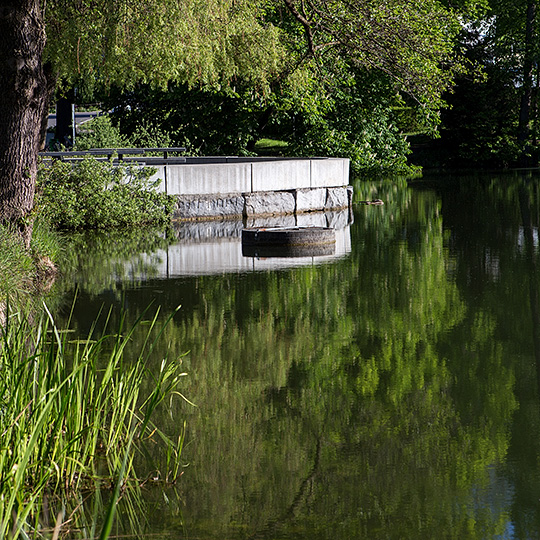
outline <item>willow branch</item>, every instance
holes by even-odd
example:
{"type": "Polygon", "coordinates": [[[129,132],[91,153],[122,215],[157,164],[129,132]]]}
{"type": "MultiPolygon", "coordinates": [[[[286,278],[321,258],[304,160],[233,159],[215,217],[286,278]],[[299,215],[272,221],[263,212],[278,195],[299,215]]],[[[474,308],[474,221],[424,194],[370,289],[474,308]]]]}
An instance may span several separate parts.
{"type": "Polygon", "coordinates": [[[299,12],[294,5],[292,0],[284,0],[285,4],[293,16],[301,23],[304,28],[308,44],[308,49],[311,55],[314,55],[316,52],[316,48],[314,42],[311,24],[306,17],[299,12]]]}

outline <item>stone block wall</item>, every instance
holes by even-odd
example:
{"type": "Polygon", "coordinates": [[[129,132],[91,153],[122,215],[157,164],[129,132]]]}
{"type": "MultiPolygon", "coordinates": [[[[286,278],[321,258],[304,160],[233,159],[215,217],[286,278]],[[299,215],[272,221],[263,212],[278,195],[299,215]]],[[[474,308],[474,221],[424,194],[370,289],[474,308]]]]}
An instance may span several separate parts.
{"type": "Polygon", "coordinates": [[[340,187],[319,188],[312,190],[302,188],[297,190],[262,192],[254,192],[239,194],[191,195],[178,195],[174,212],[174,220],[191,220],[215,218],[219,219],[228,218],[250,218],[256,216],[300,215],[313,212],[343,209],[351,207],[352,203],[352,186],[342,186],[340,187]]]}
{"type": "Polygon", "coordinates": [[[160,179],[160,190],[176,197],[177,201],[174,216],[178,220],[216,219],[227,218],[297,214],[346,208],[351,206],[352,188],[349,184],[349,160],[342,158],[250,158],[228,157],[205,157],[201,158],[186,158],[186,163],[159,166],[155,178],[160,179]]]}

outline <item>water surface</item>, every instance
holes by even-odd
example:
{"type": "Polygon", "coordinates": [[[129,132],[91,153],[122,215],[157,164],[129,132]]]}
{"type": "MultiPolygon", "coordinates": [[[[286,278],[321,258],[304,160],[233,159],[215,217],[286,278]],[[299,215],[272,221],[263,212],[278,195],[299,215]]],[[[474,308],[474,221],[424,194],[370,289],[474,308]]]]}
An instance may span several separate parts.
{"type": "MultiPolygon", "coordinates": [[[[382,198],[384,207],[355,205],[354,216],[324,216],[338,227],[340,237],[335,255],[298,260],[242,258],[239,235],[242,223],[208,224],[206,229],[179,228],[173,243],[162,237],[75,239],[70,255],[59,319],[66,314],[76,287],[80,290],[71,327],[84,335],[102,306],[124,306],[129,322],[160,305],[163,320],[180,305],[151,362],[157,370],[164,355],[181,357],[187,374],[182,391],[196,406],[177,398],[163,409],[159,422],[173,436],[186,427],[185,470],[176,489],[145,491],[140,502],[138,531],[164,538],[211,539],[252,539],[524,538],[537,537],[540,530],[540,331],[538,230],[540,215],[537,175],[510,174],[467,177],[426,177],[409,185],[402,180],[356,183],[356,200],[382,198]]],[[[133,339],[134,352],[144,339],[142,334],[133,339]]]]}

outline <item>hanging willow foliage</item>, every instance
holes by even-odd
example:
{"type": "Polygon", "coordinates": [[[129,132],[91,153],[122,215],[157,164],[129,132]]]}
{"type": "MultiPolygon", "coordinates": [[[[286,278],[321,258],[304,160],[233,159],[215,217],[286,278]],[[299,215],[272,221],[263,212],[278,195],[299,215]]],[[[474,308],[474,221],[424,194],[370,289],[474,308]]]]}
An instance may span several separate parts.
{"type": "Polygon", "coordinates": [[[90,76],[106,84],[114,84],[130,87],[136,82],[148,82],[162,85],[172,80],[194,84],[213,84],[239,77],[264,85],[272,74],[278,71],[284,56],[284,49],[280,43],[280,32],[274,25],[263,25],[258,18],[260,11],[259,3],[242,0],[152,0],[147,2],[98,0],[51,0],[47,5],[46,19],[47,41],[45,60],[50,62],[59,79],[71,83],[82,76],[90,76]]]}

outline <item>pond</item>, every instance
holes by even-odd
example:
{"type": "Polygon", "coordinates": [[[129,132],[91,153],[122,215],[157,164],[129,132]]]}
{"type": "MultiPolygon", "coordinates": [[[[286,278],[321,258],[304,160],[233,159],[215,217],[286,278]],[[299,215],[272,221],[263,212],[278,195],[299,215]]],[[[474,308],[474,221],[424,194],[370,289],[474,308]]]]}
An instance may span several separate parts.
{"type": "MultiPolygon", "coordinates": [[[[242,223],[187,225],[176,230],[176,240],[149,234],[73,238],[64,280],[57,284],[63,302],[56,307],[57,319],[67,318],[74,294],[78,297],[70,325],[80,336],[88,332],[100,309],[115,306],[113,320],[123,307],[127,321],[150,318],[159,305],[161,321],[181,306],[165,329],[151,361],[156,371],[165,355],[180,357],[186,372],[182,392],[192,404],[180,398],[167,404],[159,417],[160,426],[174,437],[185,429],[184,472],[175,488],[144,490],[120,512],[117,532],[162,538],[211,539],[486,538],[530,538],[540,531],[540,262],[539,239],[540,204],[537,173],[427,177],[408,183],[401,179],[355,183],[355,200],[383,199],[382,207],[355,205],[354,216],[330,216],[338,225],[339,234],[335,254],[318,257],[262,259],[242,256],[239,233],[242,223]]],[[[134,335],[133,350],[145,339],[134,335]]]]}

